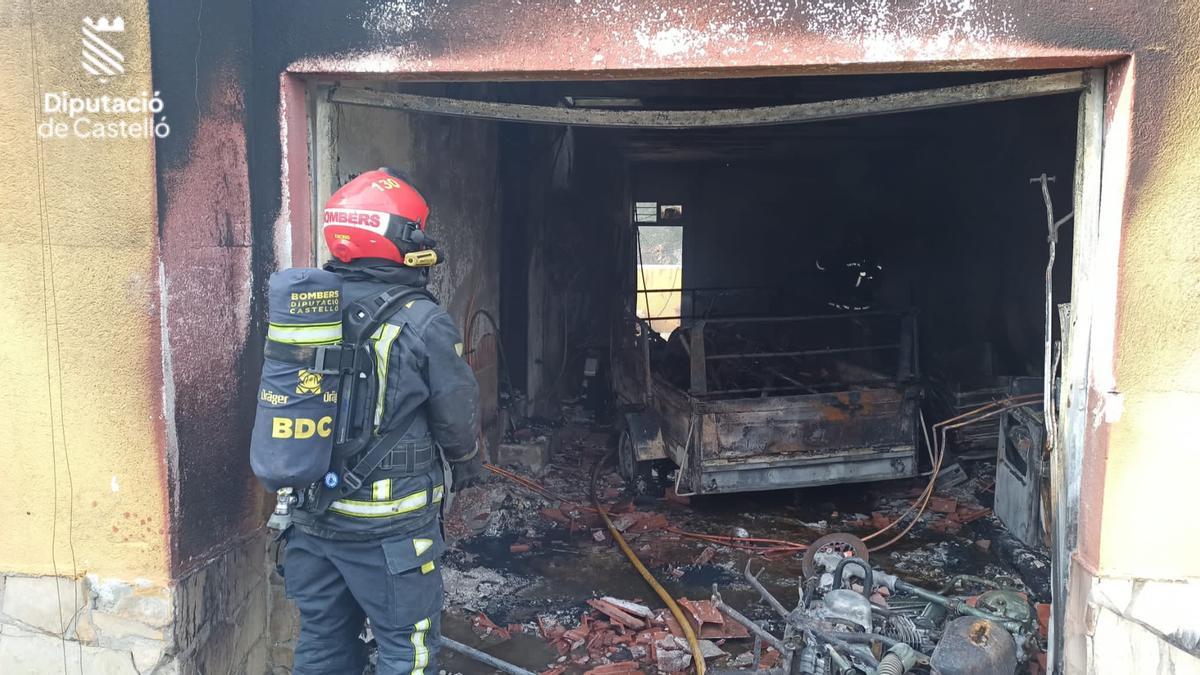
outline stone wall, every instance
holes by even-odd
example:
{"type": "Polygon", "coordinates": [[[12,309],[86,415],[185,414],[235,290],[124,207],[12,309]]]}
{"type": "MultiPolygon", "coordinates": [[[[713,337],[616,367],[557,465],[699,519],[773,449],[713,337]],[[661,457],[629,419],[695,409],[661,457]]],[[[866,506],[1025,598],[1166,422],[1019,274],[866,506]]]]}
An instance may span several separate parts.
{"type": "Polygon", "coordinates": [[[29,674],[56,673],[99,675],[139,675],[180,672],[179,663],[170,648],[174,613],[170,589],[147,582],[128,582],[101,578],[91,575],[76,580],[61,577],[12,575],[0,578],[0,672],[29,674]]]}
{"type": "Polygon", "coordinates": [[[174,593],[175,631],[174,647],[177,651],[181,673],[203,675],[234,673],[256,675],[268,672],[268,583],[264,571],[267,534],[261,531],[236,544],[219,557],[179,580],[174,593]]]}
{"type": "Polygon", "coordinates": [[[115,580],[91,575],[76,579],[48,576],[0,575],[0,673],[92,675],[139,675],[243,673],[257,675],[268,672],[268,581],[264,573],[264,537],[253,535],[168,588],[148,581],[115,580]]]}
{"type": "Polygon", "coordinates": [[[1092,582],[1087,609],[1087,673],[1168,673],[1172,675],[1200,674],[1200,583],[1184,581],[1159,581],[1127,578],[1101,577],[1092,582]]]}

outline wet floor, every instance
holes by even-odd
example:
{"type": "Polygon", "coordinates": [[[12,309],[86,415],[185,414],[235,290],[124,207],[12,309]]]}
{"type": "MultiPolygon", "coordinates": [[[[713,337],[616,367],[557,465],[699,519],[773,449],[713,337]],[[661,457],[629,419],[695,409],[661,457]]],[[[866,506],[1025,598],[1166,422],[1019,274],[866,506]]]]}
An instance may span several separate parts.
{"type": "MultiPolygon", "coordinates": [[[[581,673],[593,666],[559,662],[559,653],[536,633],[537,617],[553,620],[569,628],[578,624],[590,598],[612,596],[661,608],[662,604],[607,535],[598,528],[582,527],[574,531],[543,516],[540,510],[560,506],[506,479],[498,478],[487,485],[464,492],[449,529],[460,531],[444,561],[448,605],[443,630],[448,636],[538,673],[558,664],[568,666],[567,673],[581,673]],[[516,629],[510,640],[481,635],[472,622],[481,612],[498,626],[516,629]]],[[[676,529],[729,536],[741,529],[753,536],[807,543],[833,531],[868,535],[871,512],[897,513],[904,510],[921,481],[896,481],[885,483],[694,498],[686,506],[663,500],[635,503],[636,510],[661,513],[676,529]]],[[[630,544],[672,596],[694,599],[709,599],[715,583],[725,601],[778,634],[782,623],[741,575],[749,560],[767,588],[788,607],[797,603],[801,568],[799,555],[767,558],[717,545],[706,555],[708,544],[658,530],[631,536],[630,544]]],[[[1007,585],[1038,588],[1040,581],[1025,585],[1018,570],[1003,559],[996,546],[986,546],[1000,529],[990,515],[951,535],[931,529],[923,521],[892,547],[870,554],[871,565],[935,591],[958,573],[1011,581],[1007,585]]],[[[608,449],[606,432],[579,430],[573,443],[564,443],[548,474],[536,480],[572,502],[586,503],[589,469],[608,449]]],[[[495,671],[459,656],[443,652],[441,667],[449,673],[489,673],[495,671]]],[[[970,483],[956,490],[962,500],[973,499],[975,490],[985,495],[989,469],[985,464],[970,483]]],[[[619,479],[605,473],[598,490],[617,503],[623,498],[619,479]]],[[[729,641],[722,647],[732,655],[750,648],[751,641],[729,641]]]]}

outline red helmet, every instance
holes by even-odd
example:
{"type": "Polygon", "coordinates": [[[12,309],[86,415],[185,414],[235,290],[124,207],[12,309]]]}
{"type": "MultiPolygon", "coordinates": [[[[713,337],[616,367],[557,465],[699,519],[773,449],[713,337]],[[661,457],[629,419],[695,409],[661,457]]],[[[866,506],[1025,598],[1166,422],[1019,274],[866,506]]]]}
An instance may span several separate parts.
{"type": "Polygon", "coordinates": [[[404,254],[424,249],[426,244],[433,244],[423,233],[430,210],[425,198],[398,173],[386,167],[360,174],[337,190],[328,200],[323,213],[323,236],[333,256],[344,262],[360,258],[380,258],[404,264],[404,254]]]}

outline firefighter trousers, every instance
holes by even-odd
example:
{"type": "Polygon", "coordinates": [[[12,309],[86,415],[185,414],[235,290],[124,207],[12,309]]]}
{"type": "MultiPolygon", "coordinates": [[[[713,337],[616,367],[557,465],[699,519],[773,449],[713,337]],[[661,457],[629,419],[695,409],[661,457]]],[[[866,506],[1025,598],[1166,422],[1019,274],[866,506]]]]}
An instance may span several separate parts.
{"type": "Polygon", "coordinates": [[[436,653],[440,638],[440,619],[443,597],[442,578],[435,559],[443,546],[430,547],[422,534],[378,540],[358,541],[331,540],[311,535],[294,527],[289,530],[284,567],[286,592],[300,610],[301,626],[294,657],[293,675],[361,675],[366,664],[366,648],[359,636],[367,618],[378,647],[377,675],[437,675],[436,653]]]}

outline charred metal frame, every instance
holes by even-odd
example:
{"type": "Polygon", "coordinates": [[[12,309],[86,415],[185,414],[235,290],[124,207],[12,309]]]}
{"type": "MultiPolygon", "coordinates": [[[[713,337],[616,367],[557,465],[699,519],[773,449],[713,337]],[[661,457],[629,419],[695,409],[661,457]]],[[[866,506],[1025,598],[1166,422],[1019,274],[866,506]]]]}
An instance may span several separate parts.
{"type": "Polygon", "coordinates": [[[880,310],[849,313],[811,315],[732,317],[716,317],[691,321],[689,352],[691,364],[691,382],[689,392],[695,396],[714,397],[725,395],[760,393],[775,391],[794,391],[800,387],[762,387],[750,389],[710,389],[708,383],[707,364],[713,361],[747,359],[785,358],[894,350],[898,351],[896,381],[913,379],[919,375],[916,346],[917,334],[914,313],[910,311],[889,311],[880,310]],[[899,342],[864,346],[833,347],[787,351],[760,351],[708,353],[704,337],[707,327],[716,324],[760,323],[799,323],[819,321],[848,321],[869,317],[899,317],[902,323],[899,342]]]}
{"type": "MultiPolygon", "coordinates": [[[[650,356],[650,320],[625,315],[616,339],[637,338],[636,375],[618,378],[618,396],[627,403],[626,428],[638,461],[668,458],[679,466],[677,487],[681,492],[706,494],[764,490],[911,477],[917,473],[919,402],[915,315],[909,311],[874,311],[870,312],[785,316],[709,317],[688,323],[690,386],[685,392],[653,368],[650,356]],[[801,387],[710,389],[707,371],[709,362],[739,359],[765,359],[878,351],[897,351],[895,375],[887,380],[856,385],[841,383],[832,391],[799,394],[801,387]],[[830,347],[818,349],[708,353],[705,335],[711,325],[754,323],[788,324],[821,321],[852,321],[864,318],[894,318],[900,325],[900,342],[853,347],[830,347]]],[[[627,350],[618,370],[634,367],[627,350]]]]}

